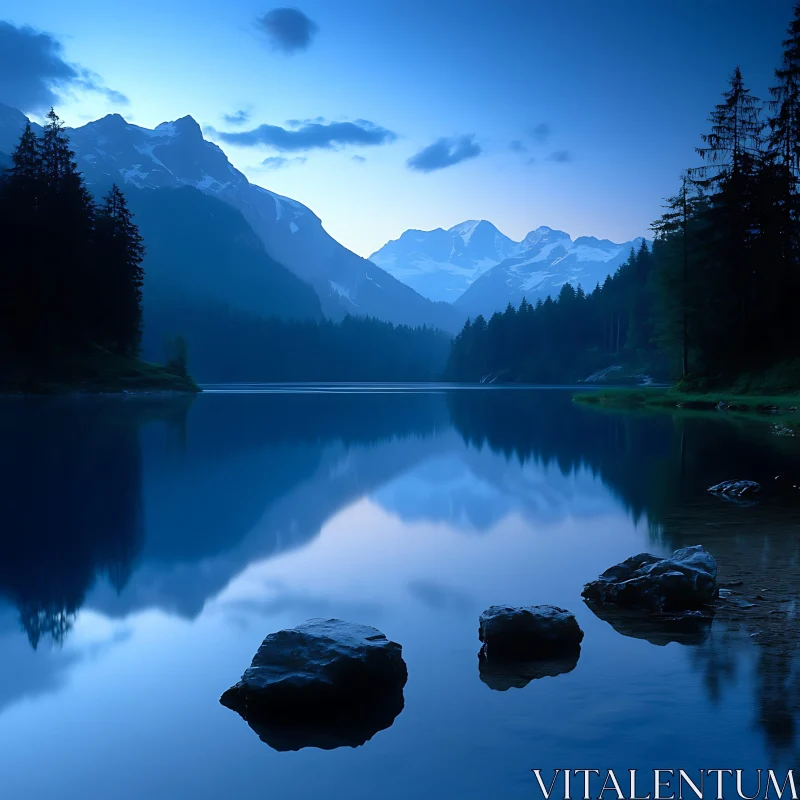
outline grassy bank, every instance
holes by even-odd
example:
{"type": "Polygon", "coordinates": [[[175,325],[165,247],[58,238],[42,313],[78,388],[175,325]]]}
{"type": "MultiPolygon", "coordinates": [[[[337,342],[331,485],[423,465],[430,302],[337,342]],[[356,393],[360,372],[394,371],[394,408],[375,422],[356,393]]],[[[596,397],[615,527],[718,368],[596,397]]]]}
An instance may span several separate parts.
{"type": "Polygon", "coordinates": [[[795,414],[800,406],[800,394],[778,394],[772,395],[742,394],[731,391],[719,391],[702,393],[688,392],[673,388],[658,388],[636,387],[634,388],[612,388],[578,393],[572,398],[577,402],[619,409],[644,408],[683,408],[693,410],[727,410],[732,411],[795,414]]]}
{"type": "Polygon", "coordinates": [[[47,365],[27,366],[9,370],[0,377],[0,392],[18,394],[58,394],[70,392],[85,393],[163,392],[195,393],[201,391],[192,378],[164,366],[143,361],[137,358],[119,356],[103,350],[97,349],[82,357],[47,365]]]}

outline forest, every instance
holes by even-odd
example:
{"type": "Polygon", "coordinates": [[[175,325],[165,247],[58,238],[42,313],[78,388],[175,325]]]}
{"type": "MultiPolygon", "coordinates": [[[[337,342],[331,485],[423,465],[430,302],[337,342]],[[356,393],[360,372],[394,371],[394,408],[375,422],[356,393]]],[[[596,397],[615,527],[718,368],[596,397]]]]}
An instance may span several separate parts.
{"type": "Polygon", "coordinates": [[[187,339],[187,358],[193,377],[207,383],[262,382],[390,382],[394,381],[421,382],[441,380],[450,350],[451,336],[434,328],[398,326],[371,318],[347,316],[340,322],[325,320],[288,320],[235,311],[224,305],[204,306],[188,304],[182,307],[171,306],[168,320],[155,312],[148,317],[148,330],[158,333],[163,343],[152,343],[153,350],[167,342],[167,358],[174,358],[172,350],[176,337],[186,330],[194,331],[187,339]]]}
{"type": "Polygon", "coordinates": [[[473,381],[489,379],[546,382],[572,380],[612,364],[625,364],[664,379],[677,379],[689,389],[736,385],[741,388],[797,389],[800,385],[800,366],[797,359],[800,322],[795,306],[800,283],[800,9],[798,5],[783,45],[783,54],[766,102],[753,95],[737,66],[720,101],[711,111],[708,130],[700,136],[697,165],[685,170],[661,217],[652,223],[653,246],[643,245],[615,274],[589,292],[565,284],[559,296],[531,306],[524,299],[518,308],[468,321],[453,343],[447,371],[450,379],[473,381]]]}
{"type": "MultiPolygon", "coordinates": [[[[190,354],[192,372],[204,381],[427,381],[441,378],[449,351],[450,336],[426,327],[415,329],[364,318],[349,317],[338,323],[321,320],[294,321],[233,310],[224,303],[171,305],[166,315],[157,302],[149,316],[143,313],[146,245],[123,193],[115,184],[99,201],[93,197],[80,174],[62,122],[52,109],[40,137],[26,127],[6,169],[0,170],[0,236],[4,245],[0,276],[0,359],[3,365],[1,388],[28,391],[85,387],[88,379],[93,389],[193,389],[194,383],[188,376],[190,354]],[[139,360],[145,341],[149,355],[165,356],[165,369],[139,360]],[[189,342],[183,335],[188,329],[193,332],[189,342]]],[[[288,304],[294,297],[287,289],[278,300],[288,304]]]]}
{"type": "Polygon", "coordinates": [[[0,351],[7,364],[45,364],[69,359],[93,347],[101,347],[121,356],[137,355],[141,338],[142,258],[145,250],[122,193],[116,185],[96,204],[80,175],[61,120],[51,109],[41,136],[37,137],[28,124],[12,157],[12,165],[0,178],[0,231],[4,253],[0,282],[0,351]]]}

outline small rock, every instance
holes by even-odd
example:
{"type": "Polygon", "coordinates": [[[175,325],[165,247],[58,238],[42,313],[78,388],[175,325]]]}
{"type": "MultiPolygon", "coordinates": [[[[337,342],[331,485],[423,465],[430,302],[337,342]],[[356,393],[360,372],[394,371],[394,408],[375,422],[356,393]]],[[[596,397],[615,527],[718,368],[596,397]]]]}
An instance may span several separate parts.
{"type": "Polygon", "coordinates": [[[222,695],[219,702],[240,714],[265,743],[277,750],[296,750],[310,746],[327,749],[343,746],[358,747],[379,731],[389,727],[403,708],[403,688],[408,677],[401,646],[373,627],[331,619],[312,619],[294,628],[271,634],[265,638],[241,680],[222,695]]]}
{"type": "Polygon", "coordinates": [[[737,498],[760,493],[762,487],[757,482],[746,480],[727,480],[708,488],[708,492],[714,494],[737,498]]]}
{"type": "Polygon", "coordinates": [[[581,596],[592,602],[660,612],[700,609],[713,601],[717,590],[716,582],[717,566],[713,557],[700,545],[674,551],[670,557],[662,558],[649,554],[639,554],[606,570],[598,579],[585,585],[581,596]]]}
{"type": "Polygon", "coordinates": [[[482,613],[479,622],[479,640],[483,642],[482,653],[488,658],[515,659],[529,659],[544,658],[562,651],[579,647],[584,635],[573,614],[563,609],[550,605],[538,605],[521,607],[493,606],[482,613]]]}

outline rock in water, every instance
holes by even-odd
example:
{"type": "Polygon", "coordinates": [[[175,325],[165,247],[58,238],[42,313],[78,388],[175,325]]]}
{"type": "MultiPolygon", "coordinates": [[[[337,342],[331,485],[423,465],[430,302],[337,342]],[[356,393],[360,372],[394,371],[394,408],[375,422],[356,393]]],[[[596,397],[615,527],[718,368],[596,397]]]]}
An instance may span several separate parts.
{"type": "Polygon", "coordinates": [[[739,498],[760,493],[762,487],[757,482],[746,480],[731,480],[725,481],[708,488],[708,492],[728,497],[739,498]]]}
{"type": "Polygon", "coordinates": [[[404,707],[403,688],[407,680],[407,668],[402,656],[402,648],[375,628],[334,619],[311,619],[293,629],[282,630],[266,637],[240,681],[222,695],[219,702],[240,714],[265,743],[277,750],[297,750],[308,746],[326,749],[363,744],[379,731],[389,727],[404,707]]]}
{"type": "Polygon", "coordinates": [[[636,555],[608,569],[596,580],[585,585],[581,595],[589,601],[629,608],[661,612],[670,612],[700,609],[713,601],[717,588],[716,583],[717,567],[715,559],[700,545],[678,549],[670,557],[662,558],[649,554],[636,555]]]}
{"type": "Polygon", "coordinates": [[[522,688],[532,680],[549,676],[553,677],[574,670],[580,655],[580,644],[584,635],[575,618],[569,611],[549,605],[518,607],[492,606],[481,615],[479,622],[479,638],[483,645],[479,654],[479,676],[489,688],[502,691],[512,688],[522,688]]]}
{"type": "Polygon", "coordinates": [[[584,635],[573,614],[563,609],[550,605],[520,607],[492,606],[481,615],[479,622],[479,638],[483,645],[482,651],[487,657],[524,658],[546,657],[580,645],[584,635]]]}

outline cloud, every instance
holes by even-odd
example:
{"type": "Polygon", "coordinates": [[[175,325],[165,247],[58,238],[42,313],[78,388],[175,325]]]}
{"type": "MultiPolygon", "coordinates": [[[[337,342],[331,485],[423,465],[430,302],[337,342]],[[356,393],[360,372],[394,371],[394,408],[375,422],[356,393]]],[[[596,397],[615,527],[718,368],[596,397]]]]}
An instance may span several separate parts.
{"type": "Polygon", "coordinates": [[[226,123],[233,125],[243,124],[249,121],[250,117],[250,112],[243,110],[237,110],[232,113],[227,113],[223,115],[223,118],[226,123]]]}
{"type": "Polygon", "coordinates": [[[560,151],[555,151],[549,154],[547,158],[548,161],[559,163],[567,163],[573,161],[573,156],[571,152],[566,150],[558,150],[560,151]]]}
{"type": "Polygon", "coordinates": [[[528,132],[529,136],[537,143],[542,144],[548,140],[552,132],[550,125],[546,122],[542,122],[531,128],[528,132]]]}
{"type": "Polygon", "coordinates": [[[263,167],[274,170],[284,168],[294,164],[302,164],[306,162],[308,158],[302,157],[297,157],[287,158],[278,156],[265,158],[261,163],[263,167]]]}
{"type": "Polygon", "coordinates": [[[248,131],[236,132],[209,131],[226,143],[244,146],[267,146],[282,152],[332,148],[349,145],[382,145],[393,141],[398,137],[395,133],[366,120],[357,120],[353,122],[327,122],[319,119],[300,121],[295,120],[288,123],[294,130],[272,125],[264,124],[248,131]]]}
{"type": "Polygon", "coordinates": [[[359,163],[363,163],[367,160],[364,156],[358,155],[353,155],[352,158],[353,161],[359,163]]]}
{"type": "Polygon", "coordinates": [[[317,25],[297,8],[282,7],[273,9],[257,19],[256,25],[268,38],[274,49],[289,54],[308,48],[312,39],[319,29],[317,25]]]}
{"type": "Polygon", "coordinates": [[[432,144],[424,148],[406,161],[410,169],[427,173],[455,165],[463,161],[479,156],[482,151],[473,134],[450,138],[444,137],[439,139],[432,144]]]}
{"type": "Polygon", "coordinates": [[[527,152],[527,146],[520,140],[512,140],[509,144],[509,148],[514,152],[523,154],[527,152]]]}
{"type": "Polygon", "coordinates": [[[64,95],[77,90],[89,91],[101,94],[112,103],[120,105],[126,104],[129,100],[123,94],[104,85],[100,77],[79,65],[67,62],[64,58],[62,44],[51,34],[39,31],[29,26],[17,27],[5,21],[0,21],[0,96],[3,102],[27,112],[42,112],[57,104],[64,95]]]}

